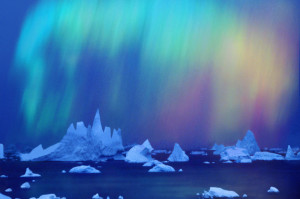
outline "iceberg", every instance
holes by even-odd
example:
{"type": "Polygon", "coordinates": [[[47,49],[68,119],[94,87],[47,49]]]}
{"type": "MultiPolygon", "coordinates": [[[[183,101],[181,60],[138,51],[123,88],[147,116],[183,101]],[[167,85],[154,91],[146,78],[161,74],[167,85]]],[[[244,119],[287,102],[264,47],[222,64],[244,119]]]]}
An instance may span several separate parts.
{"type": "Polygon", "coordinates": [[[20,176],[21,177],[41,177],[41,175],[40,174],[36,174],[32,172],[29,168],[26,168],[25,174],[20,176]]]}
{"type": "Polygon", "coordinates": [[[101,172],[93,167],[84,165],[80,166],[73,167],[72,169],[70,169],[69,173],[101,173],[101,172]]]}
{"type": "Polygon", "coordinates": [[[0,144],[0,159],[3,159],[4,157],[4,148],[3,144],[0,144]]]}
{"type": "Polygon", "coordinates": [[[147,148],[149,148],[147,149],[151,152],[154,150],[150,143],[148,139],[147,140],[146,139],[142,145],[147,148]]]}
{"type": "Polygon", "coordinates": [[[76,129],[72,123],[69,127],[66,134],[60,142],[44,150],[41,145],[40,145],[28,154],[21,154],[20,156],[23,161],[87,161],[97,161],[106,156],[113,156],[124,150],[120,129],[111,131],[110,127],[105,127],[103,132],[100,116],[98,109],[94,118],[93,125],[86,127],[83,122],[77,122],[76,129]]]}
{"type": "Polygon", "coordinates": [[[33,197],[29,199],[67,199],[65,197],[59,198],[61,197],[58,197],[54,194],[44,194],[46,195],[42,195],[38,198],[33,197]]]}
{"type": "Polygon", "coordinates": [[[296,156],[293,150],[290,146],[289,144],[287,150],[285,157],[286,160],[300,160],[300,157],[298,155],[296,156]]]}
{"type": "Polygon", "coordinates": [[[154,150],[150,148],[147,142],[147,140],[141,145],[136,145],[131,148],[126,154],[125,161],[131,163],[144,163],[149,162],[153,160],[151,156],[151,150],[154,150]]]}
{"type": "Polygon", "coordinates": [[[145,167],[150,167],[154,165],[156,165],[162,163],[157,160],[153,160],[148,162],[147,162],[144,164],[142,165],[145,167]]]}
{"type": "Polygon", "coordinates": [[[0,178],[7,178],[9,176],[7,176],[3,174],[3,175],[0,176],[0,178]]]}
{"type": "Polygon", "coordinates": [[[160,163],[157,164],[152,168],[147,172],[175,172],[175,169],[172,167],[168,165],[166,165],[160,162],[160,163]]]}
{"type": "Polygon", "coordinates": [[[216,155],[220,155],[220,154],[225,148],[225,146],[221,144],[222,145],[215,144],[214,145],[211,150],[214,150],[213,154],[216,155]]]}
{"type": "Polygon", "coordinates": [[[251,155],[255,154],[255,152],[260,152],[260,149],[257,143],[254,135],[252,131],[248,130],[245,136],[242,141],[238,140],[236,144],[236,147],[240,148],[244,148],[247,149],[248,153],[251,155]]]}
{"type": "Polygon", "coordinates": [[[225,190],[221,188],[215,187],[210,187],[209,191],[204,191],[203,195],[202,193],[203,198],[235,198],[240,196],[236,193],[237,192],[225,190]]]}
{"type": "Polygon", "coordinates": [[[219,160],[224,161],[235,161],[237,163],[247,163],[251,162],[250,156],[247,150],[243,148],[233,147],[226,147],[224,151],[220,153],[221,159],[219,160]]]}
{"type": "Polygon", "coordinates": [[[7,192],[12,192],[12,189],[10,188],[8,188],[4,191],[7,192]]]}
{"type": "Polygon", "coordinates": [[[1,193],[0,194],[0,199],[10,199],[12,198],[1,193]]]}
{"type": "Polygon", "coordinates": [[[179,169],[178,172],[183,172],[183,169],[179,169]]]}
{"type": "Polygon", "coordinates": [[[20,188],[25,189],[29,189],[30,188],[30,184],[27,182],[23,183],[20,187],[20,188]]]}
{"type": "Polygon", "coordinates": [[[191,150],[190,155],[198,155],[207,156],[208,154],[204,151],[192,151],[191,150]]]}
{"type": "Polygon", "coordinates": [[[94,199],[102,199],[104,198],[100,197],[98,193],[96,194],[91,198],[94,199]]]}
{"type": "Polygon", "coordinates": [[[243,196],[241,197],[246,198],[247,196],[247,194],[243,194],[243,196]]]}
{"type": "Polygon", "coordinates": [[[184,162],[189,161],[189,157],[186,155],[185,150],[184,152],[178,143],[175,143],[174,148],[171,154],[168,159],[168,161],[173,162],[184,162]]]}
{"type": "Polygon", "coordinates": [[[270,187],[268,191],[266,192],[271,193],[279,193],[279,190],[275,187],[270,187]]]}
{"type": "Polygon", "coordinates": [[[255,161],[256,160],[272,161],[273,160],[284,160],[284,157],[278,154],[269,152],[256,152],[252,157],[251,155],[251,159],[255,161]]]}

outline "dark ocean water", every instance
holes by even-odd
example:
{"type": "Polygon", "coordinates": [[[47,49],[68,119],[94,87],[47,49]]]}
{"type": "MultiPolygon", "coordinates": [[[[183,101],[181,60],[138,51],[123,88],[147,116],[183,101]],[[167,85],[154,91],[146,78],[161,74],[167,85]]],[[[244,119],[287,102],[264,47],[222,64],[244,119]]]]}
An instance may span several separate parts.
{"type": "MultiPolygon", "coordinates": [[[[226,164],[218,162],[218,156],[194,156],[190,155],[190,161],[185,163],[167,163],[177,170],[183,168],[183,173],[147,173],[149,167],[144,167],[140,164],[129,164],[122,161],[110,161],[97,163],[93,162],[22,162],[14,160],[2,160],[0,163],[0,174],[5,174],[9,178],[0,178],[0,192],[13,198],[24,198],[37,197],[43,194],[54,193],[60,197],[64,196],[68,199],[89,199],[96,193],[103,197],[109,196],[114,199],[121,195],[126,199],[197,199],[196,193],[200,193],[212,186],[220,187],[224,189],[236,191],[241,197],[245,192],[249,198],[276,199],[300,199],[300,161],[287,161],[255,162],[251,164],[226,164]],[[79,165],[90,165],[95,167],[103,173],[99,174],[79,174],[61,173],[62,169],[67,171],[73,167],[79,165]],[[42,178],[35,178],[35,183],[30,179],[20,178],[20,175],[24,174],[27,166],[34,172],[41,174],[42,178]],[[270,194],[266,192],[270,186],[275,186],[280,190],[280,194],[270,194]],[[20,185],[26,181],[30,182],[31,188],[27,190],[20,189],[20,185]],[[206,165],[202,161],[214,161],[217,163],[206,165]],[[3,192],[7,188],[12,188],[14,192],[8,193],[3,192]]],[[[166,160],[167,156],[161,154],[154,157],[160,160],[166,160]]]]}

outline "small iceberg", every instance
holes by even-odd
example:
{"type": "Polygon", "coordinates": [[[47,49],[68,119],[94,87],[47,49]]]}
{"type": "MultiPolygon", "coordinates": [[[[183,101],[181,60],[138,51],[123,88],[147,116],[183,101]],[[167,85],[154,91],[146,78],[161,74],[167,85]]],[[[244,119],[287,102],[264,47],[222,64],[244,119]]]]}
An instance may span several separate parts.
{"type": "Polygon", "coordinates": [[[30,188],[30,184],[27,182],[23,183],[20,187],[20,188],[25,189],[29,189],[30,188]]]}
{"type": "Polygon", "coordinates": [[[41,175],[40,174],[36,174],[32,172],[29,168],[26,168],[26,170],[25,174],[20,176],[21,177],[41,177],[41,175]]]}
{"type": "Polygon", "coordinates": [[[244,198],[248,197],[247,194],[243,194],[242,198],[243,197],[244,198]]]}
{"type": "Polygon", "coordinates": [[[221,188],[215,187],[210,187],[209,191],[204,191],[203,195],[202,193],[203,198],[235,198],[240,196],[236,193],[237,192],[225,190],[221,188]]]}
{"type": "Polygon", "coordinates": [[[2,144],[0,144],[0,159],[3,159],[4,157],[4,145],[2,144]]]}
{"type": "Polygon", "coordinates": [[[12,192],[12,189],[10,188],[8,188],[4,191],[7,192],[12,192]]]}
{"type": "Polygon", "coordinates": [[[266,192],[271,193],[279,193],[279,190],[275,187],[270,187],[268,191],[266,192]]]}
{"type": "Polygon", "coordinates": [[[123,196],[119,196],[118,199],[124,199],[124,197],[123,196]]]}
{"type": "Polygon", "coordinates": [[[175,169],[172,167],[168,165],[166,165],[162,163],[159,163],[148,171],[149,172],[175,172],[175,169]]]}
{"type": "Polygon", "coordinates": [[[183,169],[179,169],[178,172],[183,172],[183,169]]]}
{"type": "Polygon", "coordinates": [[[143,164],[144,167],[153,167],[151,166],[156,165],[162,163],[157,160],[152,160],[154,161],[150,161],[143,164]]]}
{"type": "Polygon", "coordinates": [[[9,176],[7,176],[3,174],[3,175],[0,176],[0,178],[7,178],[9,176]]]}
{"type": "Polygon", "coordinates": [[[168,161],[173,162],[185,162],[189,161],[189,157],[186,155],[185,150],[184,152],[178,143],[175,143],[174,148],[171,154],[168,159],[168,161]]]}
{"type": "Polygon", "coordinates": [[[100,197],[98,193],[96,194],[91,198],[94,199],[102,199],[104,198],[100,197]]]}
{"type": "Polygon", "coordinates": [[[193,151],[189,153],[191,154],[189,155],[198,155],[207,156],[208,154],[204,151],[193,151]]]}
{"type": "Polygon", "coordinates": [[[210,162],[206,161],[202,163],[206,164],[210,164],[210,162]]]}
{"type": "Polygon", "coordinates": [[[64,170],[62,170],[61,173],[66,173],[66,171],[64,170]]]}
{"type": "Polygon", "coordinates": [[[0,194],[0,199],[10,199],[12,198],[1,193],[0,194]]]}
{"type": "Polygon", "coordinates": [[[136,145],[131,148],[126,154],[125,161],[131,163],[142,163],[149,162],[153,160],[151,156],[151,152],[153,149],[150,144],[148,140],[147,140],[141,145],[136,145]]]}
{"type": "Polygon", "coordinates": [[[251,159],[255,161],[258,160],[270,161],[275,160],[284,160],[284,157],[278,154],[269,152],[256,152],[252,157],[251,155],[251,159]]]}
{"type": "Polygon", "coordinates": [[[294,151],[293,150],[290,146],[289,144],[287,150],[285,157],[286,160],[300,160],[299,152],[300,153],[299,151],[298,155],[295,155],[294,151]]]}
{"type": "Polygon", "coordinates": [[[70,169],[69,173],[101,173],[101,172],[93,167],[84,165],[80,165],[82,166],[78,166],[71,168],[73,169],[70,169]]]}
{"type": "Polygon", "coordinates": [[[65,197],[59,198],[61,197],[58,197],[54,194],[44,194],[46,195],[42,195],[38,198],[33,197],[29,199],[67,199],[65,197]]]}

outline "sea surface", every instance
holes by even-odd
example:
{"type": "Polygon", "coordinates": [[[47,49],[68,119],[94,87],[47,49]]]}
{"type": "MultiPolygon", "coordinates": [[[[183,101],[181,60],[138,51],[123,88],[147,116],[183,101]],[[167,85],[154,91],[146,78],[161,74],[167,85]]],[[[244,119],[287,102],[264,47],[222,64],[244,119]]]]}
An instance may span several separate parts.
{"type": "MultiPolygon", "coordinates": [[[[27,199],[31,197],[38,197],[43,194],[55,193],[59,197],[65,197],[68,199],[91,199],[94,194],[99,193],[100,196],[105,197],[110,196],[110,199],[117,199],[120,194],[126,199],[197,199],[196,193],[202,193],[210,187],[220,187],[227,190],[232,190],[236,192],[241,196],[247,194],[248,198],[263,199],[300,199],[300,161],[273,161],[269,162],[259,161],[248,164],[227,164],[218,162],[219,157],[209,154],[208,156],[194,155],[189,155],[191,161],[183,163],[166,163],[177,169],[183,169],[183,172],[168,173],[148,173],[149,167],[143,167],[142,164],[130,164],[123,161],[108,160],[107,162],[23,162],[16,160],[0,160],[0,175],[5,174],[9,178],[0,178],[0,192],[13,198],[27,199]],[[100,170],[101,174],[72,174],[68,172],[73,167],[80,165],[90,165],[100,170]],[[43,175],[39,178],[21,178],[28,166],[33,172],[43,175]],[[280,194],[272,194],[266,193],[270,186],[274,186],[279,189],[280,194]],[[31,189],[21,189],[20,185],[25,182],[30,182],[31,189]],[[8,194],[3,191],[8,188],[12,188],[14,190],[8,194]],[[213,164],[204,164],[203,161],[216,162],[213,164]],[[65,169],[68,173],[61,173],[65,169]]],[[[168,154],[159,154],[153,157],[159,160],[167,160],[168,154]]]]}

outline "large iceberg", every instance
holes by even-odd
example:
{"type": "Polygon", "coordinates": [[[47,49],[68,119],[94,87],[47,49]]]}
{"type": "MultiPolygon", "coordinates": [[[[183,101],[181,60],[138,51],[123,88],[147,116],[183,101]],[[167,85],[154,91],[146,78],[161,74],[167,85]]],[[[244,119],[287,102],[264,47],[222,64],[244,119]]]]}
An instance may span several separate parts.
{"type": "Polygon", "coordinates": [[[222,151],[220,155],[221,157],[220,161],[234,161],[238,163],[251,163],[251,161],[250,156],[247,150],[243,148],[233,147],[226,147],[223,152],[222,151]]]}
{"type": "Polygon", "coordinates": [[[269,152],[256,152],[252,157],[251,155],[251,159],[254,160],[262,160],[266,161],[279,160],[284,160],[284,157],[278,154],[269,152]]]}
{"type": "Polygon", "coordinates": [[[171,154],[168,159],[168,161],[173,162],[184,162],[189,161],[189,157],[186,155],[185,150],[184,152],[178,143],[175,143],[174,148],[171,154]]]}
{"type": "Polygon", "coordinates": [[[119,151],[123,151],[124,149],[122,142],[121,131],[120,129],[111,131],[110,127],[105,127],[104,131],[103,131],[101,122],[100,117],[99,110],[97,110],[92,126],[85,127],[84,122],[77,122],[76,129],[72,123],[69,127],[66,134],[60,142],[44,150],[41,146],[36,147],[31,153],[27,154],[20,154],[21,160],[28,161],[28,160],[39,161],[43,161],[47,160],[54,161],[96,161],[100,159],[104,156],[112,156],[116,155],[119,151]]]}
{"type": "Polygon", "coordinates": [[[149,162],[153,160],[151,156],[151,152],[153,149],[151,146],[149,141],[147,140],[141,145],[136,145],[131,148],[126,154],[125,161],[131,163],[142,163],[149,162]]]}
{"type": "Polygon", "coordinates": [[[223,188],[214,187],[210,187],[209,191],[204,191],[203,195],[202,193],[203,198],[235,198],[239,197],[239,194],[235,193],[237,192],[221,189],[223,188]]]}
{"type": "Polygon", "coordinates": [[[248,130],[245,136],[242,141],[238,140],[238,142],[237,140],[236,147],[243,148],[247,149],[248,153],[251,155],[255,154],[255,152],[259,152],[260,150],[260,149],[257,143],[254,135],[252,131],[248,130]]]}
{"type": "Polygon", "coordinates": [[[3,144],[0,144],[0,159],[3,159],[4,157],[4,148],[3,144]]]}

